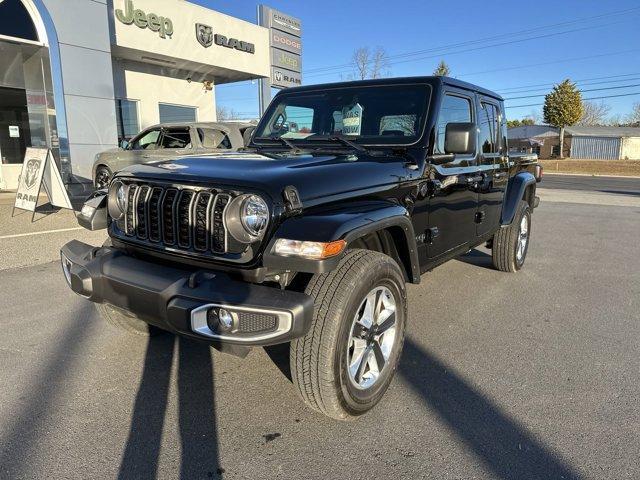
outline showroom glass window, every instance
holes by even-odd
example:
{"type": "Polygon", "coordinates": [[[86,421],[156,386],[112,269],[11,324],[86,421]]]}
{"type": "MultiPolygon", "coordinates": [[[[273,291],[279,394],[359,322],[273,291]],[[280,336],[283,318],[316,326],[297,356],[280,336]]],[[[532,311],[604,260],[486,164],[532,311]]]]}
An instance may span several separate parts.
{"type": "Polygon", "coordinates": [[[138,109],[137,101],[122,99],[116,99],[116,116],[117,120],[118,142],[120,143],[124,140],[128,141],[132,138],[139,132],[138,109]]]}
{"type": "Polygon", "coordinates": [[[195,122],[197,115],[197,108],[193,107],[164,104],[160,103],[159,106],[159,111],[160,123],[190,122],[195,122]]]}

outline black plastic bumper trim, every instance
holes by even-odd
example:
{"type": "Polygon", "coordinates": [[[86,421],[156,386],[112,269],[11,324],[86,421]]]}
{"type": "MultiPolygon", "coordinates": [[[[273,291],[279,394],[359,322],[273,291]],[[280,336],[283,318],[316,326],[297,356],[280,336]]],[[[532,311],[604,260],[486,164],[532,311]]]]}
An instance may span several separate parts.
{"type": "Polygon", "coordinates": [[[189,282],[196,270],[187,268],[162,265],[133,257],[120,250],[109,247],[98,248],[73,240],[62,247],[61,254],[70,264],[70,286],[73,291],[97,303],[108,303],[127,311],[148,323],[182,335],[207,341],[213,345],[224,343],[248,345],[269,345],[283,343],[302,336],[309,330],[313,314],[313,300],[307,294],[234,280],[223,272],[209,271],[190,287],[189,282]],[[253,340],[245,337],[236,341],[229,339],[214,341],[191,330],[191,311],[203,305],[215,303],[286,312],[291,315],[291,328],[275,338],[253,340]]]}

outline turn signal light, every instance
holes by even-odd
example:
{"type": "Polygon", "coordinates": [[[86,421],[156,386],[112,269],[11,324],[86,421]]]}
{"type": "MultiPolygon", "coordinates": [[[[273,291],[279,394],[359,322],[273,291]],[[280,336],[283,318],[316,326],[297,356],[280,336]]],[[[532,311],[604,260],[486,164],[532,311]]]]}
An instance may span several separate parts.
{"type": "Polygon", "coordinates": [[[278,239],[274,246],[274,254],[281,256],[297,257],[318,260],[329,258],[340,254],[346,247],[346,240],[339,240],[331,242],[317,242],[305,241],[282,239],[278,239]]]}

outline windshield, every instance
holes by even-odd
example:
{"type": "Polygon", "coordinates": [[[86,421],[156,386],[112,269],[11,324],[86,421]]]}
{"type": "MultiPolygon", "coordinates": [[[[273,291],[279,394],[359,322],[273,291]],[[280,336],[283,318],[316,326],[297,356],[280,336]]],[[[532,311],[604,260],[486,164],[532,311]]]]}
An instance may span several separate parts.
{"type": "Polygon", "coordinates": [[[275,98],[258,127],[254,138],[258,144],[265,138],[282,138],[302,144],[338,136],[344,137],[360,143],[378,145],[382,144],[401,145],[415,143],[421,135],[426,118],[430,89],[429,85],[388,85],[384,86],[358,86],[330,89],[323,91],[305,91],[280,94],[275,98]]]}

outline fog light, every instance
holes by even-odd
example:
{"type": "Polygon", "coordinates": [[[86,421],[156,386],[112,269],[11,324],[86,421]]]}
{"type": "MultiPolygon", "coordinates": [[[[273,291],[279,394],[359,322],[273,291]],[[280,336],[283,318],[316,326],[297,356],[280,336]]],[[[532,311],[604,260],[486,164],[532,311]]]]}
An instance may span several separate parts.
{"type": "Polygon", "coordinates": [[[71,285],[71,273],[70,271],[72,266],[72,262],[62,253],[61,254],[61,263],[64,275],[67,282],[70,287],[71,285]]]}
{"type": "Polygon", "coordinates": [[[234,321],[231,313],[227,310],[223,308],[210,308],[207,313],[207,325],[211,331],[215,332],[218,331],[228,331],[232,329],[234,321]]]}
{"type": "Polygon", "coordinates": [[[232,327],[233,323],[233,318],[231,314],[226,309],[220,308],[218,314],[218,320],[221,326],[225,329],[229,329],[232,327]]]}

